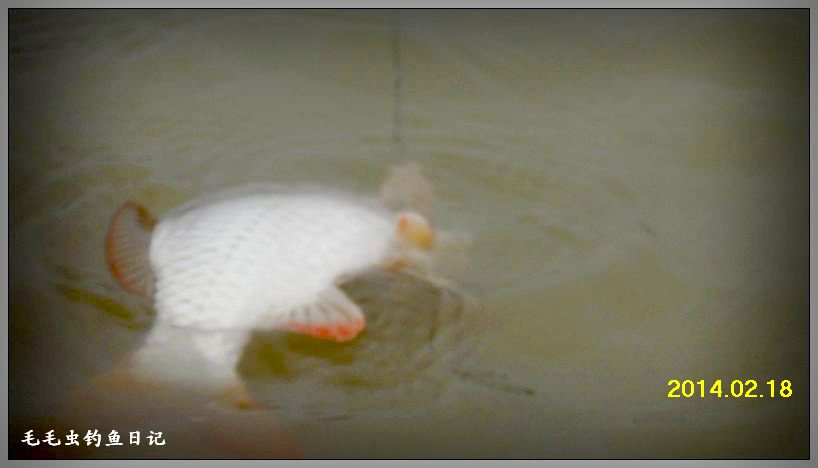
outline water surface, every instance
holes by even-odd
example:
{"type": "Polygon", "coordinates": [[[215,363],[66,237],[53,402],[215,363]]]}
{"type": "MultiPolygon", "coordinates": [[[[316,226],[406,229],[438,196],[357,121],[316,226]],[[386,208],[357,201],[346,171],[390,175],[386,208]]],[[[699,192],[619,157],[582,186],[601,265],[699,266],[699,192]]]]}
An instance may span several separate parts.
{"type": "Polygon", "coordinates": [[[434,219],[443,227],[471,240],[440,263],[468,298],[408,278],[383,274],[354,279],[344,289],[361,302],[371,325],[360,339],[342,346],[279,333],[258,334],[242,359],[241,372],[267,412],[247,415],[222,413],[179,396],[158,410],[150,393],[105,394],[91,407],[107,415],[107,425],[144,424],[165,432],[168,448],[97,449],[81,456],[145,457],[286,456],[290,451],[264,451],[264,434],[285,434],[306,458],[792,457],[808,456],[808,17],[803,11],[400,11],[286,11],[14,11],[10,13],[10,353],[11,456],[26,456],[16,439],[54,411],[53,407],[139,346],[153,318],[150,307],[120,290],[105,268],[103,242],[110,216],[125,199],[139,200],[157,214],[214,189],[254,182],[313,183],[374,195],[390,164],[409,159],[421,164],[439,192],[434,219]],[[792,380],[793,397],[769,399],[667,398],[669,379],[744,380],[792,380]],[[113,410],[124,402],[151,413],[139,422],[113,410]],[[225,428],[220,444],[201,437],[208,423],[225,428]],[[256,434],[256,442],[234,436],[256,434]]]}

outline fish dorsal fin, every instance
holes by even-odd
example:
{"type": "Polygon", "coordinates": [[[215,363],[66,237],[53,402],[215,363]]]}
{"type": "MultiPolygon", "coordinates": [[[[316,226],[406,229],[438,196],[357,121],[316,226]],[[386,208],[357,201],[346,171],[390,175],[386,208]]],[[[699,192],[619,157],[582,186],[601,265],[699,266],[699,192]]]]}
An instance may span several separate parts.
{"type": "Polygon", "coordinates": [[[137,203],[129,201],[124,204],[117,210],[112,219],[106,237],[106,260],[112,275],[124,289],[132,293],[148,297],[153,293],[154,277],[150,267],[149,256],[149,250],[152,230],[157,221],[151,215],[145,207],[137,203]]]}
{"type": "Polygon", "coordinates": [[[356,337],[365,327],[365,318],[359,306],[350,300],[345,293],[335,286],[331,286],[316,297],[315,301],[302,305],[280,315],[281,319],[275,328],[312,336],[318,338],[337,341],[347,341],[356,337]]]}

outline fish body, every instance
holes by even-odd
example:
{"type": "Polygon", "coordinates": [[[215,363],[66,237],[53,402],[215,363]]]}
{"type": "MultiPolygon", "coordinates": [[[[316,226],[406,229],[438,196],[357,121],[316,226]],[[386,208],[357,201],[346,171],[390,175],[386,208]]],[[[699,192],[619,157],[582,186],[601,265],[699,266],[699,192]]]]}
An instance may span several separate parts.
{"type": "Polygon", "coordinates": [[[374,266],[388,255],[393,241],[393,214],[376,204],[352,198],[318,192],[291,192],[260,192],[224,198],[213,202],[198,202],[170,213],[156,225],[150,242],[149,259],[155,278],[155,303],[158,317],[172,325],[206,330],[260,328],[268,328],[284,324],[289,314],[310,305],[340,277],[374,266]]]}
{"type": "Polygon", "coordinates": [[[401,268],[432,246],[433,234],[423,215],[412,212],[392,212],[380,200],[306,187],[251,186],[204,197],[170,211],[157,222],[143,206],[130,201],[115,213],[106,238],[107,262],[114,276],[126,290],[152,298],[157,317],[144,344],[129,361],[130,365],[142,374],[222,389],[237,403],[249,400],[236,369],[241,353],[253,330],[278,329],[336,341],[352,340],[366,327],[363,311],[337,285],[344,278],[375,266],[401,268]]]}

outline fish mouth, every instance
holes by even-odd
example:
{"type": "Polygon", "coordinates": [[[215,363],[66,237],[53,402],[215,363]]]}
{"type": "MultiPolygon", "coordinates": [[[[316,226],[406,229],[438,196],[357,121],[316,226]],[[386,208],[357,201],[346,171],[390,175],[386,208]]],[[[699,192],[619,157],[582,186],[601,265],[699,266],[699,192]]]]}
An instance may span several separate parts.
{"type": "Polygon", "coordinates": [[[426,251],[431,250],[434,246],[434,242],[435,238],[434,231],[428,228],[425,228],[412,233],[407,237],[407,241],[413,246],[426,251]]]}
{"type": "Polygon", "coordinates": [[[424,217],[416,213],[410,212],[404,213],[398,216],[397,230],[400,237],[406,243],[419,249],[428,251],[434,247],[435,239],[435,233],[424,217]]]}

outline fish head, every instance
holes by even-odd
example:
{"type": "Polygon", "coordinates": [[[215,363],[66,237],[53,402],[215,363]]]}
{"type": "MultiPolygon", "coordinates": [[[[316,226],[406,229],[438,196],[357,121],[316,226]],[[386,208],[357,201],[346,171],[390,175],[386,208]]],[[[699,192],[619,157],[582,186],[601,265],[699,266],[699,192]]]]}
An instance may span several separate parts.
{"type": "Polygon", "coordinates": [[[435,235],[434,231],[427,219],[419,213],[410,211],[405,211],[398,213],[396,220],[396,231],[398,239],[408,246],[426,251],[431,250],[434,245],[435,235]]]}

